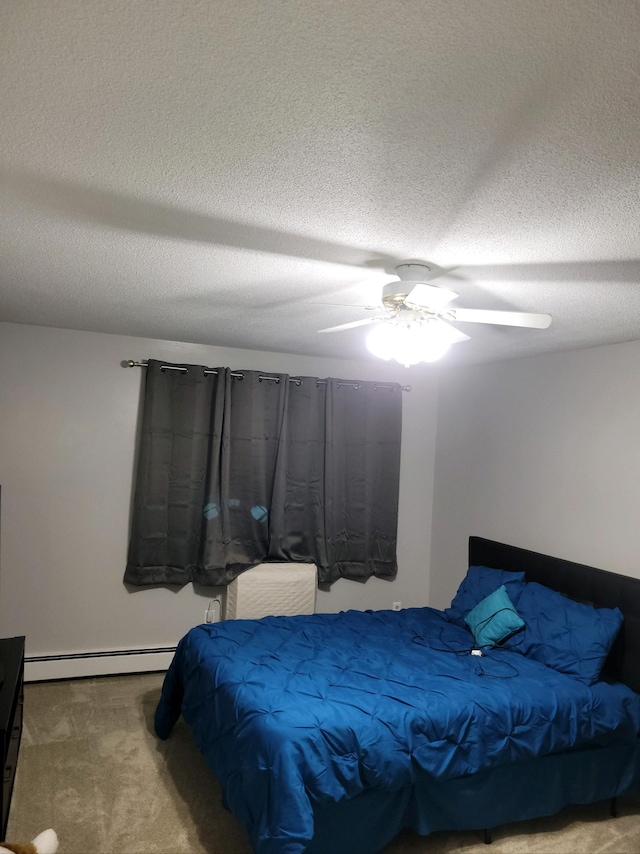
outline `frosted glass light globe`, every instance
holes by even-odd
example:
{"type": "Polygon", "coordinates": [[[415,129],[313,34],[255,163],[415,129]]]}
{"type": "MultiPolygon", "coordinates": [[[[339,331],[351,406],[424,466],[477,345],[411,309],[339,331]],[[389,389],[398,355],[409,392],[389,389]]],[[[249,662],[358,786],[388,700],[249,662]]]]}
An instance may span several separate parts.
{"type": "Polygon", "coordinates": [[[367,336],[367,347],[374,355],[387,361],[393,359],[406,366],[422,362],[432,362],[442,357],[449,348],[450,344],[437,322],[425,321],[403,321],[393,320],[379,324],[367,336]]]}
{"type": "Polygon", "coordinates": [[[391,322],[384,322],[374,327],[367,336],[366,343],[368,348],[373,355],[387,361],[394,357],[394,353],[396,338],[396,326],[391,322]]]}

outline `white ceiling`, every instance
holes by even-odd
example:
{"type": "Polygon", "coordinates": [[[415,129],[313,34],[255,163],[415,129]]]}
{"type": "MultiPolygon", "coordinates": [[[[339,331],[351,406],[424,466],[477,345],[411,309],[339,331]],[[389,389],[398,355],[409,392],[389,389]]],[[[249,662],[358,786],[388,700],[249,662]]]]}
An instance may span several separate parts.
{"type": "Polygon", "coordinates": [[[366,328],[318,336],[317,329],[370,316],[364,306],[375,304],[396,263],[408,258],[426,259],[437,270],[451,271],[437,282],[460,293],[459,306],[552,313],[551,328],[538,330],[459,324],[472,339],[451,348],[447,362],[482,361],[640,338],[640,4],[632,0],[198,0],[6,0],[0,5],[0,320],[300,354],[364,358],[366,328]]]}

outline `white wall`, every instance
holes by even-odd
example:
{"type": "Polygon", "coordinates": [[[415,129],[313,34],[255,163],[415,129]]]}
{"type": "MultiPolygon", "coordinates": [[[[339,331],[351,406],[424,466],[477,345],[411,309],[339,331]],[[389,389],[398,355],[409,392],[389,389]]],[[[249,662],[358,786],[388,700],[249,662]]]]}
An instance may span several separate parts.
{"type": "Polygon", "coordinates": [[[195,592],[190,584],[178,592],[162,589],[127,591],[122,580],[126,560],[134,453],[143,368],[122,369],[121,360],[151,358],[307,375],[401,381],[413,385],[413,391],[403,394],[403,438],[398,552],[399,574],[394,583],[371,579],[365,585],[340,579],[328,593],[319,593],[317,610],[334,611],[349,608],[387,608],[398,599],[405,605],[427,604],[436,414],[436,388],[433,370],[410,370],[380,362],[342,362],[37,327],[0,323],[0,483],[2,487],[0,586],[0,635],[26,634],[27,655],[164,646],[172,646],[187,629],[201,621],[212,590],[195,592]]]}
{"type": "Polygon", "coordinates": [[[442,374],[439,396],[429,604],[439,608],[449,604],[466,569],[468,536],[473,534],[640,578],[640,341],[621,344],[452,370],[442,374]]]}
{"type": "Polygon", "coordinates": [[[372,578],[365,584],[340,580],[329,593],[318,592],[318,610],[335,611],[347,608],[386,608],[399,599],[405,605],[448,605],[465,571],[468,535],[477,534],[640,578],[640,341],[458,369],[439,368],[441,379],[438,400],[434,368],[406,369],[377,362],[343,362],[0,323],[0,483],[2,487],[0,578],[0,635],[26,634],[28,655],[171,646],[191,626],[201,621],[212,591],[154,589],[129,592],[121,582],[126,559],[133,466],[142,370],[121,368],[122,359],[162,358],[167,360],[325,376],[395,380],[412,385],[413,391],[403,395],[403,440],[398,548],[399,576],[392,584],[372,578]]]}

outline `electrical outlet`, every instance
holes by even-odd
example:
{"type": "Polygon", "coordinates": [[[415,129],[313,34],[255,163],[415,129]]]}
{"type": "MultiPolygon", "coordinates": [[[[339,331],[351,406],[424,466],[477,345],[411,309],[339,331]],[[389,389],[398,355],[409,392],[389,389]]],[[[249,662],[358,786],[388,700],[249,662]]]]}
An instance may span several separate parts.
{"type": "Polygon", "coordinates": [[[392,610],[396,611],[400,611],[401,609],[401,602],[399,601],[397,601],[392,603],[392,610]]]}

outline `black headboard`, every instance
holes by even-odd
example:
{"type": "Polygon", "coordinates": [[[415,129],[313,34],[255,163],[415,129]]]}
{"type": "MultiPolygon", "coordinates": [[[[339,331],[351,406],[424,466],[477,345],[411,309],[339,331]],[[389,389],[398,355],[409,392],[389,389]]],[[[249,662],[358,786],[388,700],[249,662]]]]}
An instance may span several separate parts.
{"type": "Polygon", "coordinates": [[[623,682],[640,694],[640,579],[629,577],[475,536],[470,536],[469,541],[469,566],[477,565],[510,571],[525,571],[527,581],[535,581],[579,601],[590,603],[596,607],[618,607],[625,617],[622,628],[605,665],[604,674],[623,682]]]}

